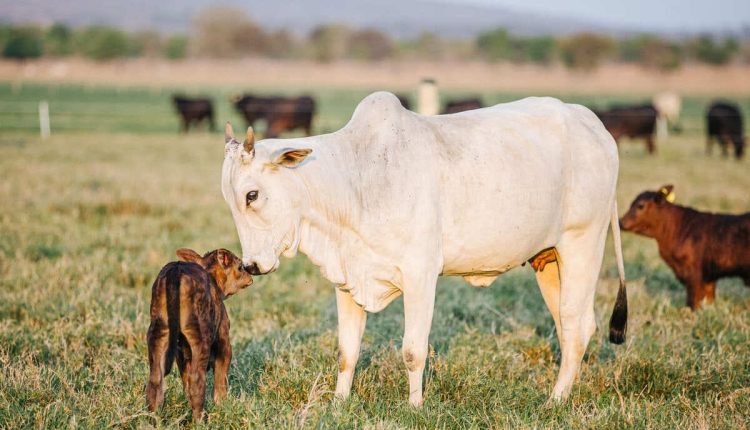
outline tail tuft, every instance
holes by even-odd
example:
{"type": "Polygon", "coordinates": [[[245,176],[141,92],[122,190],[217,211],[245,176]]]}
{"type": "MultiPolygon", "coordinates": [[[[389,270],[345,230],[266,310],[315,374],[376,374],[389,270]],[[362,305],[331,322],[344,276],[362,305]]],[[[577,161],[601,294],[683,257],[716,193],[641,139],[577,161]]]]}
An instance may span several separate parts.
{"type": "Polygon", "coordinates": [[[610,330],[609,339],[612,344],[623,344],[626,338],[628,313],[627,298],[627,293],[624,282],[621,282],[619,287],[614,309],[610,321],[610,330]]]}
{"type": "Polygon", "coordinates": [[[611,219],[611,227],[613,234],[614,243],[619,279],[619,288],[615,304],[610,321],[610,333],[609,338],[611,343],[617,344],[621,344],[625,342],[627,328],[628,308],[624,266],[622,252],[621,240],[617,207],[616,202],[613,205],[611,219]]]}

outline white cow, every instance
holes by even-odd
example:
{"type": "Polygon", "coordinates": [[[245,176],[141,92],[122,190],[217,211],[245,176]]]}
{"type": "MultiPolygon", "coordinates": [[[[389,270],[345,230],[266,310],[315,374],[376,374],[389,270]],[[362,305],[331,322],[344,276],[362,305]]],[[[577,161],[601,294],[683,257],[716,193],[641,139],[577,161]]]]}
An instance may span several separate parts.
{"type": "Polygon", "coordinates": [[[255,274],[270,273],[278,267],[280,254],[291,258],[299,249],[321,268],[321,274],[336,285],[339,331],[339,370],[335,395],[348,397],[368,312],[378,312],[400,295],[404,296],[405,325],[402,354],[408,371],[410,404],[422,404],[422,383],[438,275],[458,275],[474,286],[488,286],[499,275],[552,247],[554,260],[536,275],[544,300],[552,313],[561,345],[562,363],[551,397],[559,400],[569,395],[589,339],[595,331],[594,294],[602,260],[608,223],[613,229],[621,285],[611,323],[610,339],[618,344],[624,340],[627,312],[615,194],[618,169],[617,146],[598,118],[589,109],[550,98],[532,98],[452,115],[422,116],[404,109],[393,94],[378,92],[363,99],[347,125],[335,133],[303,138],[254,140],[251,128],[243,145],[237,142],[228,123],[221,189],[230,208],[240,238],[244,264],[255,274]]]}

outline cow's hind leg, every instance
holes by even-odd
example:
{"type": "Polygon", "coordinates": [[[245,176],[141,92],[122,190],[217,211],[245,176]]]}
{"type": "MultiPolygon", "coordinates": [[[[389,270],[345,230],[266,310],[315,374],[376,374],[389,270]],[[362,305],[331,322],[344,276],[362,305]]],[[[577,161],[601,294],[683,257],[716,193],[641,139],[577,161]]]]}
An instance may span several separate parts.
{"type": "Polygon", "coordinates": [[[557,381],[553,389],[552,398],[560,401],[568,396],[577,377],[583,356],[589,341],[596,328],[594,309],[594,297],[596,284],[601,266],[607,229],[607,221],[594,225],[583,232],[579,230],[565,233],[557,248],[559,258],[558,262],[560,271],[560,339],[562,358],[557,381]]]}
{"type": "Polygon", "coordinates": [[[535,273],[538,284],[544,300],[554,320],[558,341],[561,342],[560,313],[560,277],[559,266],[556,257],[555,260],[545,262],[541,269],[537,269],[532,261],[532,265],[535,269],[535,273]]]}
{"type": "Polygon", "coordinates": [[[366,324],[366,313],[363,308],[356,303],[349,292],[336,288],[336,295],[338,318],[338,326],[339,348],[338,363],[339,369],[335,393],[336,397],[344,399],[349,396],[352,384],[355,368],[359,357],[361,341],[366,324]]]}

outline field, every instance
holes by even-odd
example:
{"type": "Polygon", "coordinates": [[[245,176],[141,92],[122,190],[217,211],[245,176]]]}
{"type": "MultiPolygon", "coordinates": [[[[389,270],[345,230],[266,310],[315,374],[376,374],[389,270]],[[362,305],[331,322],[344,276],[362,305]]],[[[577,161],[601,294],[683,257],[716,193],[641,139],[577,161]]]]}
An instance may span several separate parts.
{"type": "MultiPolygon", "coordinates": [[[[624,249],[630,298],[629,336],[625,345],[614,347],[606,341],[607,325],[616,292],[614,254],[608,245],[596,301],[598,330],[588,348],[580,378],[568,402],[546,408],[545,403],[557,374],[559,351],[553,323],[528,267],[516,269],[498,279],[490,289],[476,289],[455,278],[440,279],[426,374],[424,407],[419,411],[408,406],[406,375],[400,352],[403,318],[401,300],[369,318],[351,400],[332,403],[336,369],[336,315],[333,288],[303,256],[283,261],[277,274],[257,279],[253,287],[228,300],[234,350],[228,400],[218,406],[208,401],[209,428],[713,428],[750,428],[750,291],[737,279],[720,281],[716,304],[694,314],[684,307],[685,291],[658,257],[654,241],[624,234],[624,249]]],[[[218,186],[223,140],[219,133],[176,134],[178,124],[167,99],[172,89],[104,88],[83,86],[5,83],[0,85],[0,341],[0,428],[121,428],[174,427],[188,425],[190,413],[177,378],[170,375],[165,407],[155,416],[145,410],[144,384],[147,377],[146,342],[151,282],[161,266],[174,258],[174,249],[187,246],[200,251],[223,247],[239,251],[235,228],[218,186]],[[50,100],[53,136],[42,141],[35,130],[37,101],[50,100]]],[[[621,213],[640,191],[674,183],[678,203],[715,211],[750,212],[748,163],[705,156],[702,116],[708,97],[685,99],[683,133],[660,143],[658,156],[648,157],[641,143],[625,142],[621,146],[621,170],[618,198],[621,213]]],[[[310,92],[320,100],[318,132],[333,131],[345,122],[357,101],[369,91],[326,88],[310,92]]],[[[242,124],[225,101],[237,88],[188,89],[212,95],[219,101],[218,124],[227,119],[242,124]]],[[[566,100],[601,106],[611,102],[644,100],[644,94],[588,96],[558,95],[566,100]]],[[[525,94],[483,93],[487,103],[515,99],[525,94]]],[[[750,97],[738,100],[750,113],[750,97]]]]}

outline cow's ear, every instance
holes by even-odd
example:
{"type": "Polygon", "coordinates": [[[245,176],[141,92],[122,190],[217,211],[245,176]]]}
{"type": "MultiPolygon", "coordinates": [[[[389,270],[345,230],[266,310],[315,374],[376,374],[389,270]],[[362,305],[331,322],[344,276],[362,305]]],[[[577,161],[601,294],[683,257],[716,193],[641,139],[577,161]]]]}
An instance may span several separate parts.
{"type": "Polygon", "coordinates": [[[281,150],[278,156],[275,157],[273,164],[289,168],[294,168],[301,164],[312,151],[312,149],[306,148],[295,149],[293,148],[286,148],[281,150]]]}
{"type": "Polygon", "coordinates": [[[176,251],[176,254],[180,261],[186,262],[190,262],[202,265],[203,261],[201,256],[193,250],[185,248],[181,248],[176,251]]]}
{"type": "Polygon", "coordinates": [[[670,184],[671,185],[665,185],[660,188],[659,193],[663,196],[664,200],[669,201],[667,202],[673,203],[675,200],[674,186],[670,184]]]}

